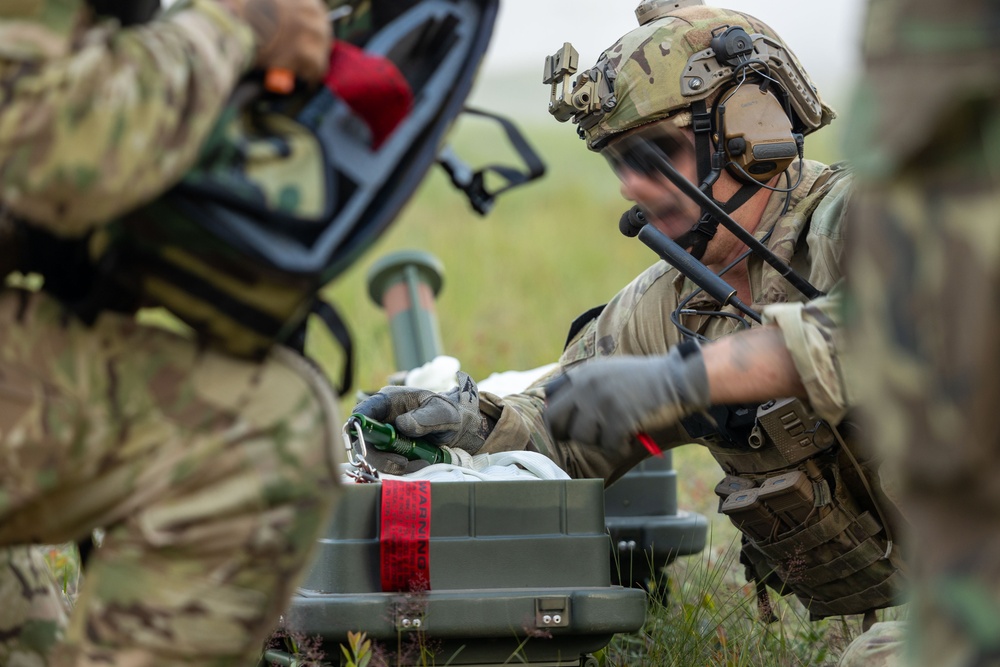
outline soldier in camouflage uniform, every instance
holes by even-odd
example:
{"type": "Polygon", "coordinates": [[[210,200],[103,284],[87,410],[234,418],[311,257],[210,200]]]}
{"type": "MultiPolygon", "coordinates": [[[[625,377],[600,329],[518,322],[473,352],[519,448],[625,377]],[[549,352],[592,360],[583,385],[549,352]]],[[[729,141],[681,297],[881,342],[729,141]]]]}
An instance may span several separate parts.
{"type": "MultiPolygon", "coordinates": [[[[525,449],[543,452],[574,477],[600,477],[610,483],[651,454],[636,433],[644,432],[661,450],[696,441],[707,447],[729,475],[717,491],[726,499],[737,489],[763,493],[762,486],[796,478],[808,500],[781,520],[754,506],[767,521],[758,535],[733,516],[746,535],[743,561],[763,594],[765,581],[785,593],[795,592],[815,618],[865,612],[867,624],[874,621],[873,610],[899,604],[904,587],[900,549],[892,543],[898,513],[882,491],[875,457],[855,443],[848,447],[832,427],[842,421],[850,406],[843,381],[840,320],[844,213],[851,191],[851,176],[843,166],[792,158],[755,186],[726,168],[711,187],[712,197],[728,207],[734,220],[810,282],[823,295],[806,297],[775,266],[755,254],[747,257],[746,246],[730,229],[720,227],[706,244],[692,235],[702,211],[673,183],[639,165],[627,150],[636,138],[665,152],[680,173],[696,183],[703,178],[698,165],[705,142],[720,140],[704,132],[714,104],[742,86],[735,68],[717,61],[712,38],[731,28],[741,28],[770,65],[771,81],[782,80],[789,102],[750,116],[752,126],[779,119],[805,135],[829,123],[835,114],[821,102],[797,60],[771,28],[752,16],[689,2],[646,1],[635,11],[642,26],[621,38],[560,98],[553,97],[550,110],[576,122],[589,148],[604,153],[621,180],[623,196],[638,203],[653,226],[698,256],[715,273],[732,264],[724,276],[743,302],[764,313],[762,327],[740,320],[737,307],[717,303],[669,264],[657,261],[604,306],[575,322],[557,370],[522,393],[502,397],[479,393],[472,380],[461,375],[459,387],[447,394],[387,386],[355,409],[376,419],[393,421],[402,433],[473,453],[525,449]],[[779,397],[801,397],[811,435],[787,452],[756,432],[734,423],[715,407],[779,397]],[[583,100],[581,106],[562,114],[559,99],[583,100]],[[687,333],[670,323],[674,315],[687,333]],[[826,431],[826,445],[814,439],[826,431]]],[[[771,103],[754,79],[743,106],[771,103]]],[[[413,465],[388,459],[379,462],[393,472],[413,465]]],[[[734,102],[727,113],[737,117],[741,107],[734,102]]]]}
{"type": "Polygon", "coordinates": [[[865,75],[851,115],[852,158],[864,178],[851,228],[848,269],[850,289],[858,318],[851,343],[858,348],[856,382],[859,405],[864,405],[873,442],[884,449],[900,483],[900,503],[911,522],[913,543],[920,546],[914,565],[916,591],[905,642],[907,650],[877,660],[858,647],[856,665],[910,664],[930,667],[1000,665],[1000,497],[997,407],[1000,396],[1000,238],[991,235],[1000,229],[1000,4],[993,0],[964,0],[948,3],[925,0],[871,0],[865,39],[865,75]]]}
{"type": "MultiPolygon", "coordinates": [[[[186,336],[139,323],[132,313],[102,311],[89,326],[74,317],[52,295],[9,287],[0,292],[0,548],[0,665],[195,665],[252,664],[294,586],[338,490],[330,451],[338,420],[333,392],[309,363],[290,351],[278,349],[261,361],[246,361],[203,346],[186,336]],[[25,545],[79,540],[100,526],[104,543],[91,555],[69,624],[39,550],[25,545]]],[[[57,237],[77,237],[163,192],[188,170],[238,79],[253,67],[285,67],[309,82],[322,77],[328,63],[330,38],[324,7],[314,0],[180,0],[165,17],[131,30],[93,16],[82,0],[29,0],[0,6],[0,204],[0,263],[6,276],[25,263],[24,228],[43,229],[57,237]]]]}

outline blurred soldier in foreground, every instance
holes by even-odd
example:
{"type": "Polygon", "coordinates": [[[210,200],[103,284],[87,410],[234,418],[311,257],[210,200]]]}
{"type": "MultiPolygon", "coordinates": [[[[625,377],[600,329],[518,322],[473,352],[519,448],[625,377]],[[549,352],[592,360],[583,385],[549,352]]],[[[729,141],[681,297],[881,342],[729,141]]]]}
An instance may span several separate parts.
{"type": "Polygon", "coordinates": [[[921,548],[914,555],[915,603],[908,623],[905,661],[890,637],[882,647],[859,647],[856,665],[909,664],[931,667],[1000,664],[1000,427],[997,417],[1000,383],[1000,150],[1000,4],[992,0],[963,0],[949,4],[924,0],[872,0],[866,26],[864,83],[852,113],[852,157],[864,178],[851,221],[848,279],[857,317],[851,341],[859,351],[854,377],[873,443],[887,451],[887,464],[899,478],[901,507],[911,523],[913,543],[921,548]]]}
{"type": "Polygon", "coordinates": [[[131,309],[104,309],[84,319],[65,305],[81,294],[99,293],[99,272],[86,270],[87,258],[60,250],[83,247],[107,221],[163,193],[191,167],[237,81],[252,69],[284,68],[308,83],[322,78],[330,56],[330,35],[324,7],[317,0],[181,0],[162,18],[132,29],[95,17],[83,0],[28,0],[0,8],[0,202],[3,216],[0,255],[4,274],[42,274],[43,292],[7,287],[0,295],[0,484],[0,664],[251,665],[291,593],[336,493],[329,452],[337,421],[334,392],[302,357],[279,348],[258,361],[235,357],[191,338],[137,323],[131,309]],[[81,540],[99,526],[106,531],[102,546],[90,557],[68,629],[34,551],[23,545],[81,540]]]}
{"type": "MultiPolygon", "coordinates": [[[[697,441],[708,448],[727,474],[717,488],[721,508],[744,533],[742,560],[757,586],[762,615],[772,617],[765,586],[796,595],[815,617],[865,613],[866,625],[874,621],[874,610],[899,604],[904,586],[901,550],[894,542],[898,513],[883,493],[872,451],[861,449],[845,416],[849,408],[841,370],[840,298],[844,210],[850,194],[850,176],[844,168],[802,159],[803,137],[829,123],[834,117],[785,43],[766,24],[750,16],[689,1],[648,0],[635,11],[641,26],[620,39],[571,83],[578,56],[569,44],[546,62],[545,81],[554,87],[549,109],[560,121],[572,120],[589,148],[604,155],[621,182],[623,195],[639,205],[622,216],[621,229],[672,259],[653,265],[604,305],[574,322],[556,375],[542,380],[522,394],[502,398],[481,393],[466,375],[450,394],[387,386],[355,409],[379,421],[393,421],[400,432],[458,450],[453,459],[472,453],[520,449],[542,451],[574,477],[600,477],[611,483],[654,451],[697,441]]],[[[382,464],[390,472],[411,470],[414,464],[386,457],[382,464]]]]}

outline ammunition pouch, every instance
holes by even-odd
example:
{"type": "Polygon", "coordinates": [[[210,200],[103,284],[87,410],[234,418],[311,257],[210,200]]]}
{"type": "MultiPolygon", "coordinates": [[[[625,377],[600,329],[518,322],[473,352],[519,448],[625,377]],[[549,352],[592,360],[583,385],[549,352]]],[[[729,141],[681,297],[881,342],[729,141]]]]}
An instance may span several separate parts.
{"type": "Polygon", "coordinates": [[[876,471],[864,469],[848,450],[849,444],[839,439],[832,426],[812,415],[800,400],[786,399],[762,404],[757,411],[755,425],[749,430],[748,447],[736,450],[723,438],[704,440],[713,455],[728,474],[716,488],[720,509],[744,535],[741,560],[747,567],[748,579],[765,583],[783,595],[794,594],[808,610],[814,620],[836,615],[859,614],[903,603],[904,583],[900,553],[892,548],[893,527],[882,524],[896,519],[895,512],[883,511],[884,495],[872,493],[868,485],[878,485],[876,471]]]}

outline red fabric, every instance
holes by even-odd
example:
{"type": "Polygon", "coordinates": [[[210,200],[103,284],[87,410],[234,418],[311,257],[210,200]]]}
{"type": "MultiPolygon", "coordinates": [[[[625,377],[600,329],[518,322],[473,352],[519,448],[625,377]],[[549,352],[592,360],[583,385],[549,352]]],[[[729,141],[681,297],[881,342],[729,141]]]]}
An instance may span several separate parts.
{"type": "Polygon", "coordinates": [[[381,495],[380,540],[380,575],[382,592],[417,592],[430,590],[430,552],[431,484],[428,480],[402,481],[383,479],[381,495]]]}
{"type": "Polygon", "coordinates": [[[373,148],[377,148],[391,133],[412,108],[413,94],[407,82],[393,62],[383,57],[370,54],[350,43],[337,40],[331,52],[330,65],[325,80],[326,86],[349,105],[354,112],[365,121],[371,131],[373,139],[373,148]]]}

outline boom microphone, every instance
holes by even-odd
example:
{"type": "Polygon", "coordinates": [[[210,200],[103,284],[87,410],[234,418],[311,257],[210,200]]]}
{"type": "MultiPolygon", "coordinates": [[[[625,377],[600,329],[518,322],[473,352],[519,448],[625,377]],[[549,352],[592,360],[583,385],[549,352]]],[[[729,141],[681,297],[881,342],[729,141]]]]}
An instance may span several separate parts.
{"type": "Polygon", "coordinates": [[[625,236],[631,238],[637,236],[642,227],[648,222],[640,206],[636,205],[631,208],[622,214],[619,223],[620,232],[625,236]]]}

